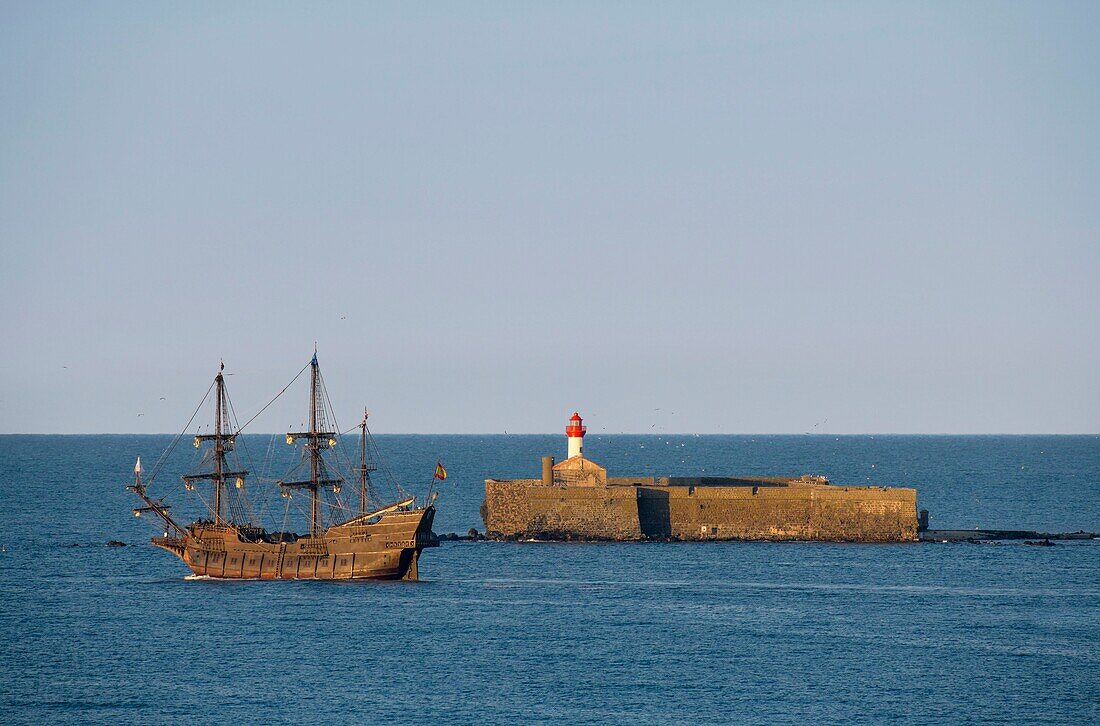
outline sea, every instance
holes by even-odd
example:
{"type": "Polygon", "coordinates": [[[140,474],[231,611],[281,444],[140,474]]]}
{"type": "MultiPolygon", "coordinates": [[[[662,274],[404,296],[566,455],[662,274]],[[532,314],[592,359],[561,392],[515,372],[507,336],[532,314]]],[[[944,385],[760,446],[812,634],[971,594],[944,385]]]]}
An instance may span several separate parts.
{"type": "MultiPolygon", "coordinates": [[[[164,457],[173,436],[66,436],[0,435],[0,723],[251,723],[962,724],[1100,723],[1100,541],[1060,541],[1048,548],[1019,543],[866,545],[809,543],[547,543],[447,542],[423,553],[419,582],[273,582],[194,579],[175,557],[148,544],[157,522],[130,513],[138,501],[125,489],[140,454],[152,493],[165,496],[181,519],[196,511],[203,491],[183,492],[179,479],[198,455],[187,436],[164,457]]],[[[1100,531],[1100,436],[861,436],[589,435],[585,454],[621,475],[827,475],[835,484],[914,486],[934,528],[1010,528],[1053,532],[1100,531]]],[[[563,435],[381,435],[374,438],[383,459],[373,478],[380,490],[439,493],[436,533],[484,529],[479,513],[485,478],[537,477],[542,454],[565,455],[563,435]],[[445,482],[431,479],[438,460],[449,473],[445,482]]],[[[276,529],[295,514],[269,483],[297,463],[281,435],[247,435],[238,445],[258,505],[252,514],[276,529]]],[[[351,437],[336,447],[345,462],[355,464],[357,446],[351,437]]]]}

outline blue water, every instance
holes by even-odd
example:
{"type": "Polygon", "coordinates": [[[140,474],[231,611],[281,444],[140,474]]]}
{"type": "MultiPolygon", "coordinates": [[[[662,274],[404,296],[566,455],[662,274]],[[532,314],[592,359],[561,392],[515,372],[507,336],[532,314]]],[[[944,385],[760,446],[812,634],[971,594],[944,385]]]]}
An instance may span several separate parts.
{"type": "MultiPolygon", "coordinates": [[[[447,543],[424,554],[420,583],[225,582],[190,580],[176,558],[144,544],[154,524],[131,516],[132,497],[124,489],[137,454],[150,468],[171,437],[129,436],[0,436],[0,722],[279,722],[896,723],[1097,723],[1100,710],[1100,542],[1063,543],[1049,549],[1012,544],[829,545],[800,543],[586,544],[447,543]],[[104,548],[110,538],[141,546],[104,548]]],[[[827,474],[835,483],[915,486],[935,526],[1100,531],[1100,437],[1021,437],[589,436],[585,452],[615,473],[827,474]]],[[[563,449],[562,436],[383,436],[378,439],[394,475],[423,492],[439,457],[452,475],[441,487],[437,533],[482,527],[478,513],[484,477],[537,476],[539,455],[563,449]]],[[[254,468],[279,473],[290,448],[261,435],[244,439],[254,468]]],[[[157,481],[168,483],[195,453],[183,446],[157,481]]]]}

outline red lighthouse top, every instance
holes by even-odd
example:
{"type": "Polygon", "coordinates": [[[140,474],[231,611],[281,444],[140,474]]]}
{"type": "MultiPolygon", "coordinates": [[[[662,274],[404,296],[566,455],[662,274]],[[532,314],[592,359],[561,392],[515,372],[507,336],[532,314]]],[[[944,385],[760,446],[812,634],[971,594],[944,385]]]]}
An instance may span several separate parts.
{"type": "Polygon", "coordinates": [[[582,425],[582,419],[576,411],[571,418],[566,428],[566,433],[568,437],[584,437],[586,433],[586,427],[582,425]]]}

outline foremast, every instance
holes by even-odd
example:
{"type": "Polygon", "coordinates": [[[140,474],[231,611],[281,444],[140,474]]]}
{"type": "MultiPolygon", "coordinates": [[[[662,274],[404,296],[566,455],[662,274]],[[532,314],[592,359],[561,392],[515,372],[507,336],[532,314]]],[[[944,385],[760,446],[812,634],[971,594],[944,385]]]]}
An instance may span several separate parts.
{"type": "MultiPolygon", "coordinates": [[[[223,513],[225,500],[227,499],[226,482],[231,479],[236,480],[239,486],[243,486],[243,478],[249,474],[244,470],[231,471],[227,463],[227,453],[235,449],[236,433],[232,433],[230,414],[223,373],[225,363],[221,363],[215,381],[215,397],[214,434],[196,435],[194,439],[194,446],[199,449],[204,442],[213,442],[213,472],[182,476],[187,488],[192,489],[195,481],[210,480],[213,485],[213,499],[212,510],[215,526],[219,527],[233,520],[233,516],[226,518],[223,513]]],[[[239,519],[242,512],[237,512],[239,519]]]]}
{"type": "Polygon", "coordinates": [[[336,445],[335,432],[325,430],[327,426],[318,361],[315,351],[310,364],[311,370],[309,432],[287,432],[287,443],[293,445],[297,439],[305,439],[304,448],[308,451],[310,459],[310,479],[306,480],[280,483],[284,489],[303,488],[309,491],[311,504],[310,531],[311,536],[318,537],[324,529],[320,507],[321,501],[321,490],[327,486],[338,492],[343,480],[339,478],[329,478],[326,474],[322,451],[336,445]]]}

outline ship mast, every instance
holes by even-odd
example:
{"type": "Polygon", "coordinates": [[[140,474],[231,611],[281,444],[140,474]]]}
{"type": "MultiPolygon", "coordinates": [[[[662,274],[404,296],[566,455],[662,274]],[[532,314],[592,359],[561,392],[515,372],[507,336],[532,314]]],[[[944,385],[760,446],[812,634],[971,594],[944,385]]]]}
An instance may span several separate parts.
{"type": "Polygon", "coordinates": [[[288,432],[287,437],[288,444],[293,444],[296,438],[304,438],[308,441],[304,445],[310,456],[310,479],[305,481],[285,482],[281,484],[284,488],[304,488],[309,491],[311,502],[310,530],[311,536],[318,536],[323,528],[320,506],[320,491],[322,487],[329,486],[338,487],[342,481],[338,478],[332,479],[324,477],[324,464],[321,451],[335,445],[335,432],[318,430],[324,425],[324,403],[321,391],[319,367],[315,352],[311,362],[310,416],[308,432],[288,432]]]}
{"type": "Polygon", "coordinates": [[[225,432],[232,429],[229,423],[229,414],[223,374],[225,362],[222,362],[215,380],[216,398],[214,420],[214,434],[197,435],[193,441],[197,449],[205,441],[213,441],[214,470],[209,473],[182,476],[184,482],[190,487],[195,480],[211,480],[214,487],[212,506],[215,526],[222,526],[227,520],[223,515],[225,492],[225,483],[230,477],[241,478],[247,475],[248,471],[227,471],[226,454],[234,449],[236,434],[225,432]]]}
{"type": "Polygon", "coordinates": [[[321,461],[320,449],[317,445],[317,409],[319,405],[318,396],[318,388],[319,368],[315,353],[311,362],[310,421],[310,428],[311,442],[307,446],[310,453],[310,485],[311,505],[311,534],[315,535],[320,529],[319,488],[321,461]]]}
{"type": "Polygon", "coordinates": [[[216,384],[216,404],[214,440],[215,444],[214,451],[214,502],[215,526],[220,525],[222,520],[222,500],[224,485],[225,455],[224,439],[222,427],[224,400],[225,395],[224,388],[224,379],[223,375],[224,363],[220,363],[220,368],[215,380],[216,384]]]}
{"type": "Polygon", "coordinates": [[[367,513],[368,500],[367,496],[370,479],[369,474],[377,469],[372,463],[368,463],[366,455],[366,444],[368,412],[365,407],[363,419],[359,426],[361,430],[360,445],[361,460],[359,469],[360,487],[360,514],[367,513]]]}

